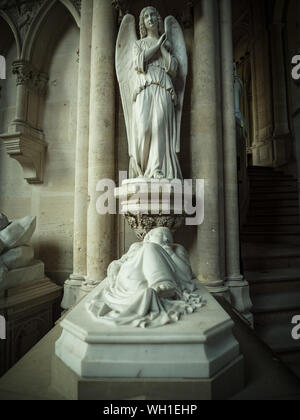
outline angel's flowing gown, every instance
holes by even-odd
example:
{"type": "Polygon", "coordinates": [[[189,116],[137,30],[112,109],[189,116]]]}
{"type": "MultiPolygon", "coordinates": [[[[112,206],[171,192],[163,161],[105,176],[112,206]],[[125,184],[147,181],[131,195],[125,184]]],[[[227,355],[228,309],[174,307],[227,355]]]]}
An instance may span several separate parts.
{"type": "Polygon", "coordinates": [[[150,62],[146,63],[144,58],[146,50],[154,46],[154,40],[146,38],[136,42],[134,46],[133,56],[135,72],[136,82],[137,87],[133,99],[133,108],[131,150],[130,163],[130,178],[142,177],[149,178],[163,177],[169,179],[182,178],[182,176],[176,152],[177,133],[176,116],[175,108],[177,99],[172,80],[176,75],[178,64],[177,59],[170,54],[170,58],[167,63],[163,58],[160,51],[153,57],[150,62]]]}

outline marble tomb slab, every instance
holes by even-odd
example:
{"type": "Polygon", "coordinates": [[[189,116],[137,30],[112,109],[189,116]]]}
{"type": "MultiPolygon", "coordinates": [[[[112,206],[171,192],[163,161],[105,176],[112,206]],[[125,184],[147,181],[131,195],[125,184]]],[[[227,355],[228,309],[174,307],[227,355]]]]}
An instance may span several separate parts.
{"type": "Polygon", "coordinates": [[[3,290],[9,289],[43,279],[45,277],[44,270],[44,263],[38,260],[33,260],[29,266],[8,271],[4,271],[2,279],[0,276],[0,291],[3,290]]]}
{"type": "Polygon", "coordinates": [[[86,302],[98,294],[102,284],[81,301],[61,322],[63,332],[60,338],[56,343],[56,355],[71,369],[78,375],[85,378],[211,378],[240,356],[239,345],[232,333],[233,321],[203,285],[199,285],[201,292],[207,304],[194,314],[184,316],[179,322],[161,327],[144,329],[127,326],[117,327],[112,327],[92,318],[86,309],[86,302]]]}

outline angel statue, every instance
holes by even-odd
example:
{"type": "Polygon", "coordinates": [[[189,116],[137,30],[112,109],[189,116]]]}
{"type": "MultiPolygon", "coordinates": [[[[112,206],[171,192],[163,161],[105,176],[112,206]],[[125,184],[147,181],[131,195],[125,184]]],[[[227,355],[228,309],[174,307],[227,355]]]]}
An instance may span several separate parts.
{"type": "Polygon", "coordinates": [[[135,18],[128,13],[122,21],[117,41],[116,52],[116,67],[125,117],[130,159],[129,178],[183,179],[177,155],[180,151],[180,130],[184,95],[187,72],[187,53],[183,33],[179,24],[175,18],[171,16],[167,17],[164,22],[155,7],[147,7],[142,10],[139,23],[140,33],[140,40],[136,39],[135,18]]]}

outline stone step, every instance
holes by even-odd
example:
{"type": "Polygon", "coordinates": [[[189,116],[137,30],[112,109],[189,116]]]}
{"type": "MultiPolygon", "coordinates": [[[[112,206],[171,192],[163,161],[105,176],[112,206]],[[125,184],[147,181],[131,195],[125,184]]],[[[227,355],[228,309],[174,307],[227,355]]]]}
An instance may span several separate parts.
{"type": "MultiPolygon", "coordinates": [[[[293,326],[290,321],[287,323],[285,321],[275,324],[259,325],[255,325],[255,330],[261,339],[279,355],[287,353],[300,354],[300,340],[294,340],[291,334],[293,326]]],[[[282,356],[285,362],[288,360],[287,357],[282,356]]],[[[293,363],[297,362],[294,357],[293,363]]],[[[300,363],[300,359],[298,359],[298,363],[300,363]]],[[[289,360],[291,364],[291,357],[289,360]]]]}
{"type": "Polygon", "coordinates": [[[263,208],[287,208],[294,207],[292,208],[298,207],[298,200],[296,199],[270,199],[266,200],[266,199],[261,198],[259,199],[252,199],[250,202],[250,209],[263,208]]]}
{"type": "Polygon", "coordinates": [[[277,319],[282,317],[286,322],[287,318],[291,320],[294,315],[300,315],[300,290],[296,291],[291,291],[289,290],[285,292],[279,291],[273,291],[273,293],[263,293],[252,296],[252,301],[253,305],[252,312],[255,314],[270,314],[270,317],[274,317],[274,313],[275,311],[277,319]]]}
{"type": "Polygon", "coordinates": [[[271,178],[248,177],[248,179],[251,186],[253,185],[256,186],[265,186],[269,187],[276,186],[281,186],[283,187],[288,185],[292,186],[297,187],[297,180],[294,178],[287,178],[283,177],[277,178],[279,177],[271,178]]]}
{"type": "Polygon", "coordinates": [[[251,192],[250,195],[250,202],[253,200],[259,200],[257,201],[264,200],[262,201],[269,200],[278,200],[282,201],[289,200],[298,200],[298,192],[271,192],[273,191],[265,192],[259,192],[255,191],[257,192],[251,192]]]}
{"type": "Polygon", "coordinates": [[[278,268],[300,268],[300,247],[292,245],[269,243],[242,243],[242,249],[243,265],[244,271],[266,270],[278,268]]]}
{"type": "Polygon", "coordinates": [[[251,287],[252,293],[255,285],[257,287],[259,292],[266,290],[266,292],[274,290],[274,287],[279,284],[292,286],[300,289],[300,267],[291,267],[287,268],[276,268],[261,270],[254,270],[245,272],[245,276],[251,287]],[[258,288],[261,287],[261,289],[258,288]]]}
{"type": "Polygon", "coordinates": [[[285,364],[288,367],[300,378],[300,350],[297,348],[289,351],[285,351],[280,353],[280,358],[285,364]]]}
{"type": "Polygon", "coordinates": [[[298,214],[294,215],[275,215],[271,214],[269,215],[263,215],[253,216],[249,217],[247,221],[247,225],[260,224],[264,225],[271,224],[280,224],[285,225],[298,224],[300,221],[300,217],[298,214]]]}
{"type": "Polygon", "coordinates": [[[254,183],[267,184],[267,185],[271,184],[275,185],[280,183],[287,183],[291,182],[295,180],[293,177],[279,176],[278,175],[274,176],[257,176],[259,175],[253,176],[253,175],[249,177],[248,178],[251,186],[253,182],[254,183]]]}
{"type": "Polygon", "coordinates": [[[242,240],[246,242],[262,243],[269,242],[284,244],[300,245],[300,233],[285,232],[263,231],[256,231],[250,232],[245,230],[242,234],[242,240]]]}
{"type": "Polygon", "coordinates": [[[248,216],[251,217],[265,216],[292,215],[298,215],[298,204],[293,206],[287,207],[280,207],[276,208],[268,207],[264,208],[264,207],[249,208],[248,216]]]}
{"type": "Polygon", "coordinates": [[[256,232],[287,233],[299,233],[300,235],[300,224],[286,224],[288,223],[282,224],[265,223],[249,224],[247,223],[243,229],[243,233],[250,232],[256,232]]]}
{"type": "Polygon", "coordinates": [[[251,185],[250,189],[250,193],[251,197],[255,197],[255,195],[266,194],[298,194],[298,191],[296,187],[292,185],[283,185],[279,186],[275,184],[273,184],[269,186],[263,185],[251,185]]]}

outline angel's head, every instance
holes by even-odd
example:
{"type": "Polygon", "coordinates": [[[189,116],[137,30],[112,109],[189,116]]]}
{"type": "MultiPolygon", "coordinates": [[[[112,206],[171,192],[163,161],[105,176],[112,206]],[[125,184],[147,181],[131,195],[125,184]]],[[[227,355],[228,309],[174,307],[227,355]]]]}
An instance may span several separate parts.
{"type": "Polygon", "coordinates": [[[164,33],[163,20],[160,15],[158,11],[154,7],[150,6],[143,9],[140,14],[140,19],[139,23],[140,31],[140,35],[141,39],[146,37],[148,33],[148,30],[154,27],[156,27],[158,31],[158,34],[161,35],[164,33]]]}

